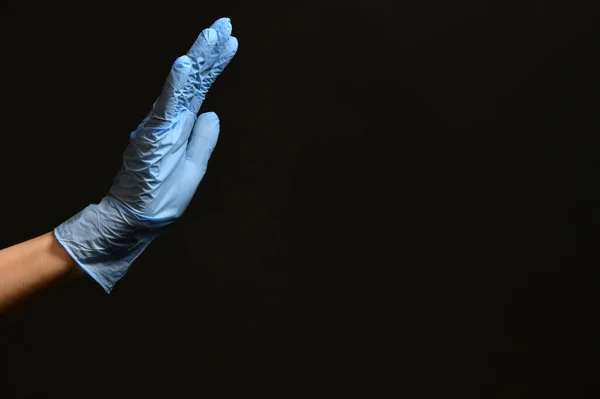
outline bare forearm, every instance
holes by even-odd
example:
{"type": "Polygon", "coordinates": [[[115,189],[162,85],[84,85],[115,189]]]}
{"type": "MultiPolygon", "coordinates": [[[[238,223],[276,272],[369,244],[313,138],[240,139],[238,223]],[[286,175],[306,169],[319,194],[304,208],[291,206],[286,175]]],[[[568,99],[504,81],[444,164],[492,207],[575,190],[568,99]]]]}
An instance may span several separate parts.
{"type": "Polygon", "coordinates": [[[76,264],[68,254],[60,245],[52,232],[5,249],[0,250],[0,312],[19,300],[68,275],[76,270],[76,264]]]}

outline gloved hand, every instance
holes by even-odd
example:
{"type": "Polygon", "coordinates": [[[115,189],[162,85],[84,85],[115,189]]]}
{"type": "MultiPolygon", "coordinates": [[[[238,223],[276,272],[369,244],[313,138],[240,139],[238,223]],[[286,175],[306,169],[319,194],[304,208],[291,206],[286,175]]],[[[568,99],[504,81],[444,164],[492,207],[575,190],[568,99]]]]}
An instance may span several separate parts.
{"type": "Polygon", "coordinates": [[[219,121],[215,113],[205,113],[196,117],[207,92],[211,85],[235,55],[238,46],[237,39],[231,36],[232,27],[229,18],[221,18],[202,32],[187,54],[178,58],[174,63],[160,96],[153,105],[153,109],[130,136],[130,142],[124,154],[122,167],[117,175],[109,192],[98,204],[91,205],[53,230],[58,241],[82,269],[98,282],[109,294],[117,281],[125,275],[133,262],[162,230],[180,217],[190,202],[206,170],[208,160],[217,140],[219,131],[219,121]]]}

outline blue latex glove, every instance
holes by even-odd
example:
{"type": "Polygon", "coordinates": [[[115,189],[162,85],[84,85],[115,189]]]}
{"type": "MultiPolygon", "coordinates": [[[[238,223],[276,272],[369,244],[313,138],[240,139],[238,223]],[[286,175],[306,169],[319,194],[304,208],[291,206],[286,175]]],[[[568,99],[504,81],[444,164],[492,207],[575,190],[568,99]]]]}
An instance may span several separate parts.
{"type": "Polygon", "coordinates": [[[237,40],[231,36],[232,27],[229,18],[222,18],[201,33],[189,52],[175,61],[160,96],[153,105],[153,109],[130,136],[130,142],[124,154],[122,166],[109,192],[99,204],[92,204],[53,230],[56,238],[81,268],[93,278],[109,293],[117,281],[125,275],[133,262],[162,230],[180,217],[190,202],[206,170],[209,158],[218,138],[219,121],[215,113],[205,113],[196,117],[208,89],[234,56],[238,46],[237,40]]]}

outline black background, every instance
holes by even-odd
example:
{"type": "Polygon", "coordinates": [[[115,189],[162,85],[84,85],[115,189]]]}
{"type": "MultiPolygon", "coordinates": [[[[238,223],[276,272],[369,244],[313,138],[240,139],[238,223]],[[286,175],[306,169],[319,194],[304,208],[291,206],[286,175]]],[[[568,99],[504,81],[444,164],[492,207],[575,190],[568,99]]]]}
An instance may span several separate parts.
{"type": "Polygon", "coordinates": [[[7,398],[255,397],[339,397],[468,398],[597,397],[598,351],[597,319],[599,191],[598,102],[598,13],[588,3],[450,1],[347,1],[342,5],[313,0],[290,5],[235,1],[121,2],[117,3],[1,2],[2,71],[0,149],[2,223],[0,244],[3,248],[45,233],[106,193],[119,167],[128,136],[153,105],[175,57],[185,53],[200,31],[221,16],[231,17],[240,46],[237,56],[212,88],[202,110],[219,113],[222,133],[203,182],[184,217],[148,248],[109,297],[89,277],[61,285],[4,314],[0,326],[0,397],[7,398]]]}

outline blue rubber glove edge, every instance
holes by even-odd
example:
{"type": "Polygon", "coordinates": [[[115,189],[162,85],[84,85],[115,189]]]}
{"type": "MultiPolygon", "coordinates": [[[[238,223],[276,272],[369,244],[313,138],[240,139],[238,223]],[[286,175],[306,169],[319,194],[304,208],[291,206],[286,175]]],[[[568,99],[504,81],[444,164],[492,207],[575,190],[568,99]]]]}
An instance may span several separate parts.
{"type": "Polygon", "coordinates": [[[94,273],[89,270],[87,266],[80,262],[72,251],[69,246],[63,243],[58,230],[58,225],[53,231],[54,235],[58,242],[65,250],[80,268],[96,281],[105,291],[107,294],[111,294],[112,288],[107,282],[103,281],[97,277],[94,273]]]}

